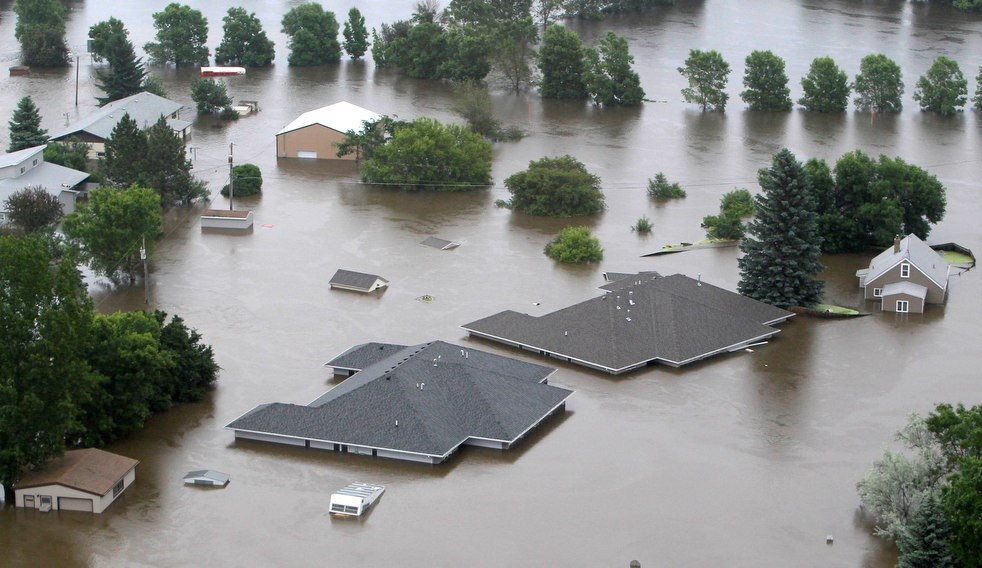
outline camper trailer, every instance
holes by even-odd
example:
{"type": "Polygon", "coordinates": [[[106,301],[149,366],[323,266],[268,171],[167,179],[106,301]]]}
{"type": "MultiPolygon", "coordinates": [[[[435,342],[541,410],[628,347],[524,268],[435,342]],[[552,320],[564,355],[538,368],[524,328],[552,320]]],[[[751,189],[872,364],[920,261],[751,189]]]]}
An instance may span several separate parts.
{"type": "Polygon", "coordinates": [[[349,516],[360,516],[372,506],[385,490],[384,486],[357,482],[345,487],[332,494],[330,500],[330,513],[334,515],[349,516]]]}

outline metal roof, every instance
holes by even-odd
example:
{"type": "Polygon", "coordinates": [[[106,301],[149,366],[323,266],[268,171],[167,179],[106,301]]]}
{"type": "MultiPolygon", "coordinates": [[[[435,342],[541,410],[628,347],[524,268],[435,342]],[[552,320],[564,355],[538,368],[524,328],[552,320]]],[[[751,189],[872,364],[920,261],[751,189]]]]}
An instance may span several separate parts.
{"type": "Polygon", "coordinates": [[[377,492],[384,491],[384,486],[359,482],[354,482],[333,493],[338,494],[356,497],[364,499],[370,497],[377,492]]]}
{"type": "MultiPolygon", "coordinates": [[[[154,125],[161,116],[169,116],[184,108],[181,104],[148,92],[142,92],[119,100],[108,103],[71,125],[51,135],[51,140],[60,140],[83,131],[104,140],[109,138],[113,129],[124,114],[128,114],[140,128],[145,129],[154,125]]],[[[177,119],[166,120],[173,130],[182,131],[190,125],[188,121],[177,119]]]]}
{"type": "Polygon", "coordinates": [[[357,132],[362,131],[364,121],[378,121],[382,115],[347,102],[343,101],[317,109],[302,114],[278,132],[276,136],[316,124],[344,133],[350,130],[357,132]]]}
{"type": "Polygon", "coordinates": [[[863,281],[863,285],[869,284],[905,260],[909,262],[942,289],[946,288],[949,269],[949,263],[937,252],[912,233],[899,241],[899,247],[892,245],[875,257],[870,263],[868,270],[863,281]]]}
{"type": "Polygon", "coordinates": [[[230,480],[230,476],[225,473],[213,470],[196,470],[187,473],[183,479],[185,483],[209,484],[218,485],[224,485],[228,484],[230,480]]]}

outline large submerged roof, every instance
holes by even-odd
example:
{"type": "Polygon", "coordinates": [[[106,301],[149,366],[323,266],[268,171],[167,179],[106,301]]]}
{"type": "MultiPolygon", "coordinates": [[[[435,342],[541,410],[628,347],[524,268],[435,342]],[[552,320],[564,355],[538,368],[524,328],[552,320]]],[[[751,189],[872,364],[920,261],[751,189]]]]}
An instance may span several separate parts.
{"type": "Polygon", "coordinates": [[[350,130],[361,132],[364,121],[374,121],[380,119],[382,115],[347,102],[344,101],[310,111],[302,114],[278,132],[276,136],[316,124],[344,133],[350,130]]]}

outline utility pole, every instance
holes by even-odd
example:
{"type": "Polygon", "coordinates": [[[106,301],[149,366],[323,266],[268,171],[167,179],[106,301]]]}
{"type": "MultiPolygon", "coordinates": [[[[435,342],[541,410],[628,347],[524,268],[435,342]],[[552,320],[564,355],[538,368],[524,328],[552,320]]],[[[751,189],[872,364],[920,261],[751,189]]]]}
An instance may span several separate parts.
{"type": "Polygon", "coordinates": [[[76,55],[76,73],[75,96],[75,105],[77,108],[78,104],[79,79],[80,56],[76,55]]]}
{"type": "Polygon", "coordinates": [[[233,158],[233,145],[230,141],[230,147],[228,160],[229,166],[229,202],[229,210],[232,211],[233,210],[234,188],[234,181],[233,158]]]}
{"type": "Polygon", "coordinates": [[[145,294],[145,304],[149,304],[149,280],[147,256],[145,244],[145,233],[142,237],[140,256],[143,263],[144,272],[145,294]]]}

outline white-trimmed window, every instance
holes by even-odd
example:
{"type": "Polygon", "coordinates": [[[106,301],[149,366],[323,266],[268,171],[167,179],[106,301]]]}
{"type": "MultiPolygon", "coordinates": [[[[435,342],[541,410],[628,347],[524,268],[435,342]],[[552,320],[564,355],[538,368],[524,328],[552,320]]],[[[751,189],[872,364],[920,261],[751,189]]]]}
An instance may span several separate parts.
{"type": "Polygon", "coordinates": [[[882,297],[882,288],[874,288],[873,291],[873,297],[882,297]]]}
{"type": "Polygon", "coordinates": [[[905,262],[900,265],[900,278],[910,278],[910,264],[905,262]]]}
{"type": "Polygon", "coordinates": [[[115,498],[118,494],[122,492],[124,488],[124,479],[121,479],[114,485],[113,490],[113,497],[115,498]]]}
{"type": "Polygon", "coordinates": [[[906,300],[897,300],[896,305],[896,312],[901,313],[909,313],[909,302],[906,300]]]}

